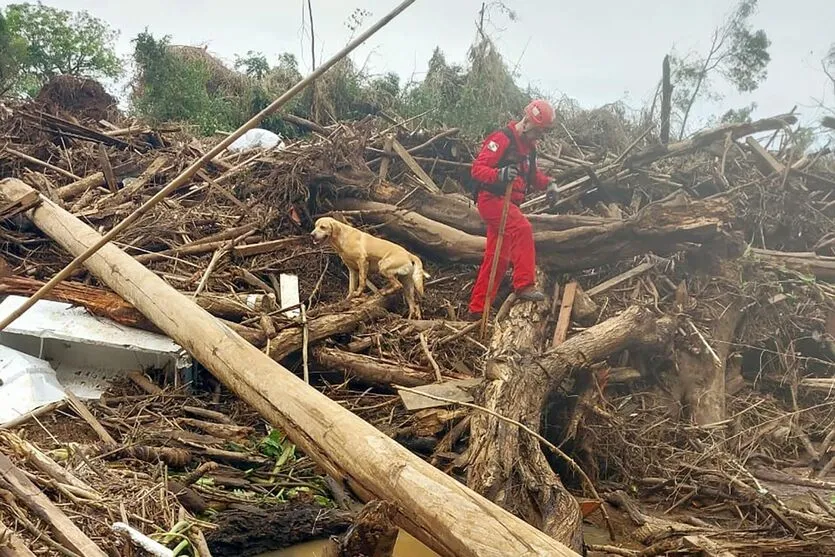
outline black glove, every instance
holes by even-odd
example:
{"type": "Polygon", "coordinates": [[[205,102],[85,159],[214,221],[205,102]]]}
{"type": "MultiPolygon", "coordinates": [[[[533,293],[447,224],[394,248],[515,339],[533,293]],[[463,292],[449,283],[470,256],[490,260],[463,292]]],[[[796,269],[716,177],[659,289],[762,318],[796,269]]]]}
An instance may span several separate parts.
{"type": "Polygon", "coordinates": [[[554,182],[548,184],[546,191],[546,198],[549,205],[552,208],[558,203],[560,195],[557,186],[554,182]]]}
{"type": "Polygon", "coordinates": [[[507,167],[500,168],[498,174],[498,182],[505,184],[512,182],[518,175],[518,170],[513,166],[505,166],[507,167]]]}

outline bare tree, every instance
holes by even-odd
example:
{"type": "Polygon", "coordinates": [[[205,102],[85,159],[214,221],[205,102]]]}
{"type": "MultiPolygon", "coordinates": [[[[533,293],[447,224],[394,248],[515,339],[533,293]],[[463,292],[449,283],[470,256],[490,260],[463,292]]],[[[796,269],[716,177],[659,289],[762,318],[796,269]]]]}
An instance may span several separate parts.
{"type": "Polygon", "coordinates": [[[722,25],[714,29],[709,49],[705,55],[693,54],[683,58],[673,57],[674,83],[677,92],[674,101],[681,114],[681,124],[679,139],[683,138],[692,108],[698,99],[709,94],[709,79],[715,73],[720,74],[741,92],[754,91],[767,74],[766,68],[770,60],[768,49],[771,43],[764,30],[752,31],[750,21],[757,8],[757,0],[742,0],[730,14],[722,25]]]}

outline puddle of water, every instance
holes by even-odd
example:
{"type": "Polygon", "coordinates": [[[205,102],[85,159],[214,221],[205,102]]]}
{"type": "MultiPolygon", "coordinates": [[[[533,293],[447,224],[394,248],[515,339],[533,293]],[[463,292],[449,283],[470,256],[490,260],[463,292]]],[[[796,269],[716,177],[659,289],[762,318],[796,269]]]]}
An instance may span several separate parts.
{"type": "MultiPolygon", "coordinates": [[[[276,551],[265,553],[258,557],[329,557],[328,550],[329,542],[326,540],[317,540],[276,551]]],[[[393,557],[439,557],[437,553],[427,548],[421,543],[406,532],[401,530],[398,535],[398,538],[393,553],[393,557]]]]}

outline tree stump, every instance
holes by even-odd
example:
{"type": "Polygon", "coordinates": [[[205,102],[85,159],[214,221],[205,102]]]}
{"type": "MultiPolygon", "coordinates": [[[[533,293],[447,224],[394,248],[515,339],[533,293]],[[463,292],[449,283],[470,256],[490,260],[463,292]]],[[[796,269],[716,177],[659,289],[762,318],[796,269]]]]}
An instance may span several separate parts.
{"type": "MultiPolygon", "coordinates": [[[[548,396],[575,369],[588,366],[622,350],[633,347],[659,348],[669,343],[674,331],[674,321],[668,318],[657,319],[649,310],[634,307],[569,339],[557,347],[541,354],[540,348],[546,340],[546,314],[548,301],[537,304],[521,303],[512,308],[507,318],[495,325],[488,356],[487,373],[489,381],[480,396],[480,405],[522,423],[536,431],[541,429],[543,409],[548,396]]],[[[538,440],[516,427],[485,413],[475,413],[472,418],[468,486],[580,553],[583,543],[579,505],[549,465],[538,440]]]]}

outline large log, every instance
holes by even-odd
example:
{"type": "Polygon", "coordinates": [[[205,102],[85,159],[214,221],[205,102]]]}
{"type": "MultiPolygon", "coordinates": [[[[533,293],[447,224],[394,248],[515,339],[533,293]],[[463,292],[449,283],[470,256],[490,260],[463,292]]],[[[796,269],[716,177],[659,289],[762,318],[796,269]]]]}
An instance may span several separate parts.
{"type": "MultiPolygon", "coordinates": [[[[353,331],[361,323],[381,318],[387,314],[385,304],[392,291],[384,290],[347,309],[336,312],[330,312],[311,319],[307,323],[308,342],[312,343],[328,337],[353,331]]],[[[276,361],[280,361],[292,353],[302,348],[304,340],[304,328],[301,324],[281,330],[270,341],[269,355],[276,361]]]]}
{"type": "MultiPolygon", "coordinates": [[[[76,282],[67,281],[56,286],[46,298],[85,307],[92,313],[101,317],[106,317],[124,325],[151,330],[152,325],[139,311],[121,297],[110,291],[76,282]]],[[[261,294],[238,295],[228,294],[206,293],[197,296],[197,304],[216,316],[228,319],[240,319],[262,313],[269,313],[277,309],[274,300],[268,296],[261,294]]],[[[34,294],[44,285],[43,281],[21,276],[0,277],[0,294],[9,294],[27,296],[34,294]]]]}
{"type": "MultiPolygon", "coordinates": [[[[283,431],[330,476],[345,483],[364,500],[380,499],[394,503],[398,510],[396,519],[399,526],[444,556],[564,556],[577,554],[426,463],[358,417],[310,387],[289,371],[252,346],[115,246],[107,244],[85,263],[91,272],[131,303],[188,351],[230,389],[250,404],[273,425],[283,431]]],[[[34,223],[71,253],[81,253],[101,238],[96,232],[53,203],[45,199],[40,207],[27,213],[34,223]]],[[[13,179],[0,181],[0,190],[12,200],[33,190],[22,182],[13,179]]]]}
{"type": "MultiPolygon", "coordinates": [[[[562,271],[581,270],[630,258],[649,252],[663,254],[675,251],[684,243],[705,243],[720,237],[723,226],[731,220],[732,208],[726,199],[689,200],[683,193],[646,207],[633,218],[594,226],[582,226],[561,231],[535,233],[538,263],[550,269],[562,271]]],[[[481,262],[486,242],[484,237],[471,235],[449,226],[431,220],[413,211],[403,210],[389,205],[357,199],[343,199],[335,202],[335,209],[364,211],[363,218],[370,223],[380,225],[381,232],[430,256],[476,264],[481,262]]]]}
{"type": "MultiPolygon", "coordinates": [[[[656,319],[649,311],[634,307],[617,316],[577,334],[543,355],[537,352],[545,337],[547,303],[515,305],[506,319],[496,324],[490,346],[487,376],[491,380],[480,397],[480,405],[524,424],[535,431],[540,429],[543,408],[548,396],[574,370],[580,369],[620,351],[634,346],[657,347],[666,343],[675,329],[671,319],[656,319]]],[[[577,502],[564,488],[543,454],[539,441],[518,428],[485,413],[475,413],[471,422],[470,464],[468,470],[468,485],[577,551],[582,545],[581,516],[577,502]]]]}
{"type": "MultiPolygon", "coordinates": [[[[370,196],[372,201],[411,210],[429,219],[452,227],[471,235],[482,236],[486,235],[486,227],[472,201],[458,194],[433,194],[422,189],[413,192],[385,181],[371,187],[370,196]]],[[[558,231],[583,226],[599,225],[616,222],[612,219],[581,215],[529,215],[528,217],[535,232],[558,231]]]]}
{"type": "Polygon", "coordinates": [[[337,210],[366,212],[363,216],[367,222],[383,225],[381,230],[396,240],[407,244],[427,255],[468,263],[480,263],[486,243],[486,238],[465,233],[458,229],[427,218],[416,212],[376,202],[344,197],[333,202],[333,208],[337,210]]]}
{"type": "Polygon", "coordinates": [[[681,156],[709,146],[716,141],[723,140],[730,134],[731,138],[735,140],[756,133],[785,128],[797,122],[797,117],[790,114],[785,114],[752,122],[736,124],[728,124],[702,131],[683,141],[670,144],[657,144],[649,147],[627,158],[623,165],[629,168],[635,168],[647,165],[659,159],[671,156],[681,156]]]}
{"type": "Polygon", "coordinates": [[[812,252],[785,252],[752,248],[751,252],[755,258],[767,264],[790,269],[805,274],[813,276],[818,279],[830,282],[835,282],[835,257],[822,256],[812,252]]]}
{"type": "MultiPolygon", "coordinates": [[[[367,355],[356,354],[330,347],[320,346],[313,350],[313,357],[323,366],[339,370],[356,376],[359,380],[373,384],[385,386],[398,385],[409,387],[414,387],[429,384],[435,382],[436,378],[433,370],[385,362],[367,355]]],[[[463,376],[457,374],[449,376],[459,378],[463,376]]]]}

